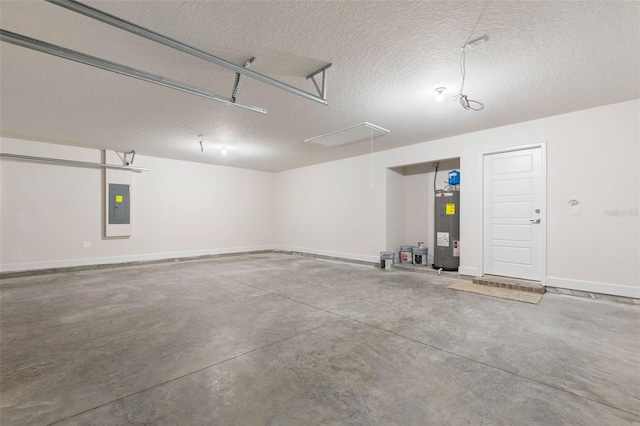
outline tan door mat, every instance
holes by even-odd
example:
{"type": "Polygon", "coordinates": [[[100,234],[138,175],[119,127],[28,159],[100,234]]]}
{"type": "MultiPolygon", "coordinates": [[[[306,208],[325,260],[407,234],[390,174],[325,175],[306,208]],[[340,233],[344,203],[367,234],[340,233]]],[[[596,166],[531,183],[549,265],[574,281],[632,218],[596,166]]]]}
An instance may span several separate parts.
{"type": "Polygon", "coordinates": [[[447,288],[451,289],[463,291],[489,296],[535,304],[539,303],[543,295],[541,294],[509,289],[504,288],[500,288],[463,282],[455,283],[447,288]]]}

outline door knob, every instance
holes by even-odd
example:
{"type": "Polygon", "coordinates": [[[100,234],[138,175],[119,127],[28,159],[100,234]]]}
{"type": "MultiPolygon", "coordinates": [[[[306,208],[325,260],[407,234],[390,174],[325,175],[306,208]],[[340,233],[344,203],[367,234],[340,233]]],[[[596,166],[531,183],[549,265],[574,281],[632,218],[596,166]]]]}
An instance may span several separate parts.
{"type": "Polygon", "coordinates": [[[530,219],[530,222],[533,223],[540,223],[541,221],[541,219],[540,218],[536,218],[534,219],[530,219]]]}

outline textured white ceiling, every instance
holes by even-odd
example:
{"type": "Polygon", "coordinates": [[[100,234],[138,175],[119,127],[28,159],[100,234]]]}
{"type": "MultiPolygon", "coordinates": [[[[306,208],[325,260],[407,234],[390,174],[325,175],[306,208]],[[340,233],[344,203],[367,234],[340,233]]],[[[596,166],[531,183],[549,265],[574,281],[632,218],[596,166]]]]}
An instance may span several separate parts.
{"type": "MultiPolygon", "coordinates": [[[[134,149],[140,154],[262,170],[277,171],[368,153],[369,141],[331,148],[306,143],[302,140],[368,121],[392,132],[373,141],[376,151],[640,97],[640,3],[636,1],[492,1],[488,2],[268,1],[91,1],[87,4],[242,65],[252,55],[257,58],[250,68],[312,93],[314,85],[303,77],[329,63],[334,64],[328,71],[328,107],[243,76],[237,102],[268,108],[266,116],[5,43],[0,43],[1,135],[11,137],[122,151],[134,149]],[[488,34],[489,42],[468,52],[465,94],[486,104],[482,112],[467,111],[451,98],[460,89],[460,49],[474,27],[472,38],[488,34]],[[434,88],[447,86],[447,102],[436,104],[434,88]],[[203,133],[205,153],[200,152],[198,133],[203,133]],[[224,144],[230,148],[226,157],[216,149],[224,144]]],[[[235,73],[43,1],[0,1],[1,28],[201,87],[226,97],[230,97],[235,73]]]]}

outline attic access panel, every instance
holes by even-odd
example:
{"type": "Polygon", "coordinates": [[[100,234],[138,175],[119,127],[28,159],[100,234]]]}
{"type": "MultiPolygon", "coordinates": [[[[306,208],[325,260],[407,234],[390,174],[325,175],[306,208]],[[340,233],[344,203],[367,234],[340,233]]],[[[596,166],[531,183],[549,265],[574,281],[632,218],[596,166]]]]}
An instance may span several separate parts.
{"type": "Polygon", "coordinates": [[[304,142],[318,144],[330,147],[338,146],[384,135],[390,132],[389,130],[383,128],[367,122],[359,124],[319,136],[304,140],[304,142]]]}

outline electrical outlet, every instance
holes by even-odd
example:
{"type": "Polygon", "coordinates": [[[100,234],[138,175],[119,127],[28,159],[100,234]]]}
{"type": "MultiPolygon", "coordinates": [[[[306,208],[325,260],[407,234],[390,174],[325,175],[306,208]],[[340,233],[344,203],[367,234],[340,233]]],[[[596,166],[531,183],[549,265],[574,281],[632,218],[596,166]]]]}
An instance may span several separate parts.
{"type": "Polygon", "coordinates": [[[580,205],[576,205],[572,206],[572,214],[575,215],[580,215],[581,213],[581,209],[580,205]]]}
{"type": "Polygon", "coordinates": [[[82,247],[85,248],[90,248],[91,246],[91,242],[87,241],[85,241],[84,243],[83,241],[82,247]]]}

